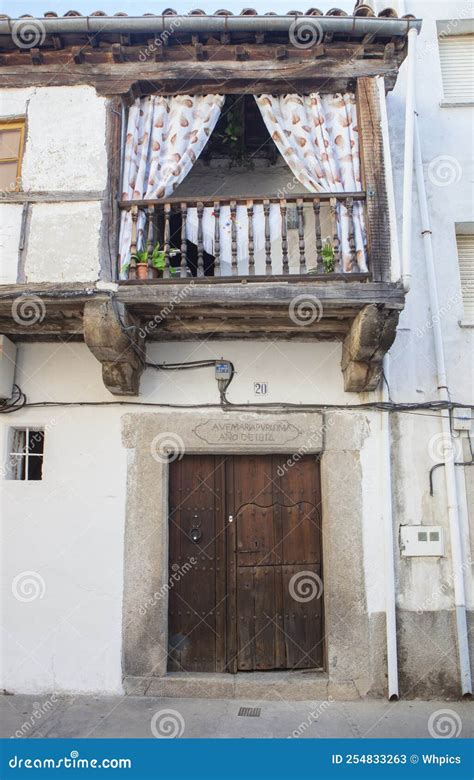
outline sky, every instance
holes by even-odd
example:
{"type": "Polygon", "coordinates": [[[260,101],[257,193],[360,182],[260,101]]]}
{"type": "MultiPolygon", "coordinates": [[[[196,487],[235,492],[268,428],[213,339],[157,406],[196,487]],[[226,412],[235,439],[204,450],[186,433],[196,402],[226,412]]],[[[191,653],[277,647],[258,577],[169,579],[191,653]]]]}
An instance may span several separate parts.
{"type": "Polygon", "coordinates": [[[167,7],[172,7],[179,13],[186,13],[194,8],[201,8],[208,13],[212,13],[220,8],[224,8],[234,13],[238,13],[245,7],[255,8],[260,14],[271,10],[276,13],[284,14],[290,10],[305,10],[314,5],[324,12],[335,6],[349,12],[353,10],[356,0],[296,0],[210,0],[162,0],[158,2],[154,0],[0,0],[1,13],[6,14],[12,18],[16,18],[24,14],[42,17],[46,11],[54,11],[61,15],[70,10],[75,10],[85,15],[97,10],[101,10],[108,14],[112,14],[122,11],[130,15],[141,15],[145,13],[160,13],[167,7]]]}

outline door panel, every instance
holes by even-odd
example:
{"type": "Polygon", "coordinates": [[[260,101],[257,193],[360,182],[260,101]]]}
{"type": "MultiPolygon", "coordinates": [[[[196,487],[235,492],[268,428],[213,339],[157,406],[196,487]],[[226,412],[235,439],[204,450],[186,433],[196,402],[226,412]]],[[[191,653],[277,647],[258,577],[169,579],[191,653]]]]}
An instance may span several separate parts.
{"type": "Polygon", "coordinates": [[[320,668],[323,662],[323,624],[319,464],[315,456],[304,456],[290,467],[283,467],[289,456],[186,456],[170,465],[170,566],[169,617],[170,652],[168,668],[175,671],[221,671],[320,668]],[[193,528],[200,530],[200,538],[193,541],[190,535],[193,528]]]}
{"type": "Polygon", "coordinates": [[[213,456],[188,456],[170,464],[169,573],[169,655],[168,670],[173,671],[224,671],[225,665],[225,548],[222,530],[223,514],[222,505],[221,460],[213,456]],[[197,541],[193,541],[190,535],[193,528],[201,534],[197,541]]]}
{"type": "Polygon", "coordinates": [[[231,469],[236,498],[234,531],[236,558],[235,610],[236,614],[236,660],[232,670],[260,670],[322,667],[323,659],[321,542],[319,464],[314,457],[304,457],[290,467],[282,468],[287,458],[276,456],[246,458],[237,455],[228,464],[227,470],[231,469]]]}

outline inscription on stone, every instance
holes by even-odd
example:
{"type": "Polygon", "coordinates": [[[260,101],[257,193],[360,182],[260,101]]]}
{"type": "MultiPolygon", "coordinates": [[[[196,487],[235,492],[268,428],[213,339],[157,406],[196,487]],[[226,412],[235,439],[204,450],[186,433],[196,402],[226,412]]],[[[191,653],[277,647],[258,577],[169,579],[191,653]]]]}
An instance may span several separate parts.
{"type": "Polygon", "coordinates": [[[228,420],[224,421],[212,419],[198,425],[193,430],[197,437],[209,444],[228,444],[241,445],[264,444],[285,445],[293,441],[303,433],[298,427],[286,421],[252,421],[248,422],[228,420]]]}

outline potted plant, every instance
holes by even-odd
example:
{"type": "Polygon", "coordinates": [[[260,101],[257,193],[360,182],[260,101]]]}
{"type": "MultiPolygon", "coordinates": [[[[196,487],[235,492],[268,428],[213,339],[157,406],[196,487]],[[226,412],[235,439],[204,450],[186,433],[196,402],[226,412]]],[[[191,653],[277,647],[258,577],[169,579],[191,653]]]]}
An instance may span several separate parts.
{"type": "Polygon", "coordinates": [[[327,237],[323,246],[322,251],[322,260],[324,268],[325,273],[330,273],[334,272],[335,266],[334,248],[329,237],[327,237]]]}
{"type": "MultiPolygon", "coordinates": [[[[166,264],[165,250],[160,249],[160,245],[158,242],[153,249],[152,258],[152,265],[158,277],[162,277],[166,264]]],[[[180,254],[179,250],[173,248],[169,250],[169,258],[171,259],[180,254]]],[[[170,276],[179,276],[179,269],[169,266],[170,276]]]]}
{"type": "Polygon", "coordinates": [[[136,251],[131,257],[131,260],[136,262],[136,279],[148,279],[148,251],[145,249],[136,251]]]}

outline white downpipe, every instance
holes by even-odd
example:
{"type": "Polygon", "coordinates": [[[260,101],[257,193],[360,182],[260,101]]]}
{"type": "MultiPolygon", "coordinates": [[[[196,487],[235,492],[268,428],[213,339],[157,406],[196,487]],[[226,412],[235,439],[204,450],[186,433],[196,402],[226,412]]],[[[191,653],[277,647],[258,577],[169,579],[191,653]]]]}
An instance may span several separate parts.
{"type": "MultiPolygon", "coordinates": [[[[386,634],[388,684],[388,700],[394,700],[399,698],[397,645],[396,616],[395,569],[394,548],[394,538],[392,500],[391,430],[390,425],[390,416],[389,412],[382,412],[382,447],[384,463],[383,497],[384,511],[384,549],[386,634]]],[[[382,401],[388,401],[389,369],[389,353],[384,356],[384,375],[386,380],[383,384],[382,401]]]]}
{"type": "Polygon", "coordinates": [[[411,284],[411,256],[412,220],[411,216],[412,208],[413,173],[414,120],[415,116],[415,68],[417,31],[412,29],[408,33],[407,78],[405,121],[404,172],[403,189],[403,214],[402,237],[402,280],[405,291],[409,291],[411,284]]]}
{"type": "Polygon", "coordinates": [[[390,142],[390,137],[385,90],[385,81],[383,76],[376,77],[379,94],[379,98],[381,119],[381,126],[383,141],[385,176],[390,228],[391,281],[399,281],[401,274],[401,269],[396,210],[394,184],[390,142]]]}
{"type": "MultiPolygon", "coordinates": [[[[450,533],[458,648],[462,695],[472,694],[472,682],[469,656],[462,544],[455,467],[455,453],[448,410],[443,410],[441,414],[448,516],[450,533]]],[[[419,132],[417,117],[415,118],[414,129],[414,157],[423,242],[425,258],[432,323],[432,328],[437,370],[438,392],[441,400],[449,401],[442,335],[440,319],[437,315],[439,311],[439,305],[429,214],[426,193],[419,132]]]]}

